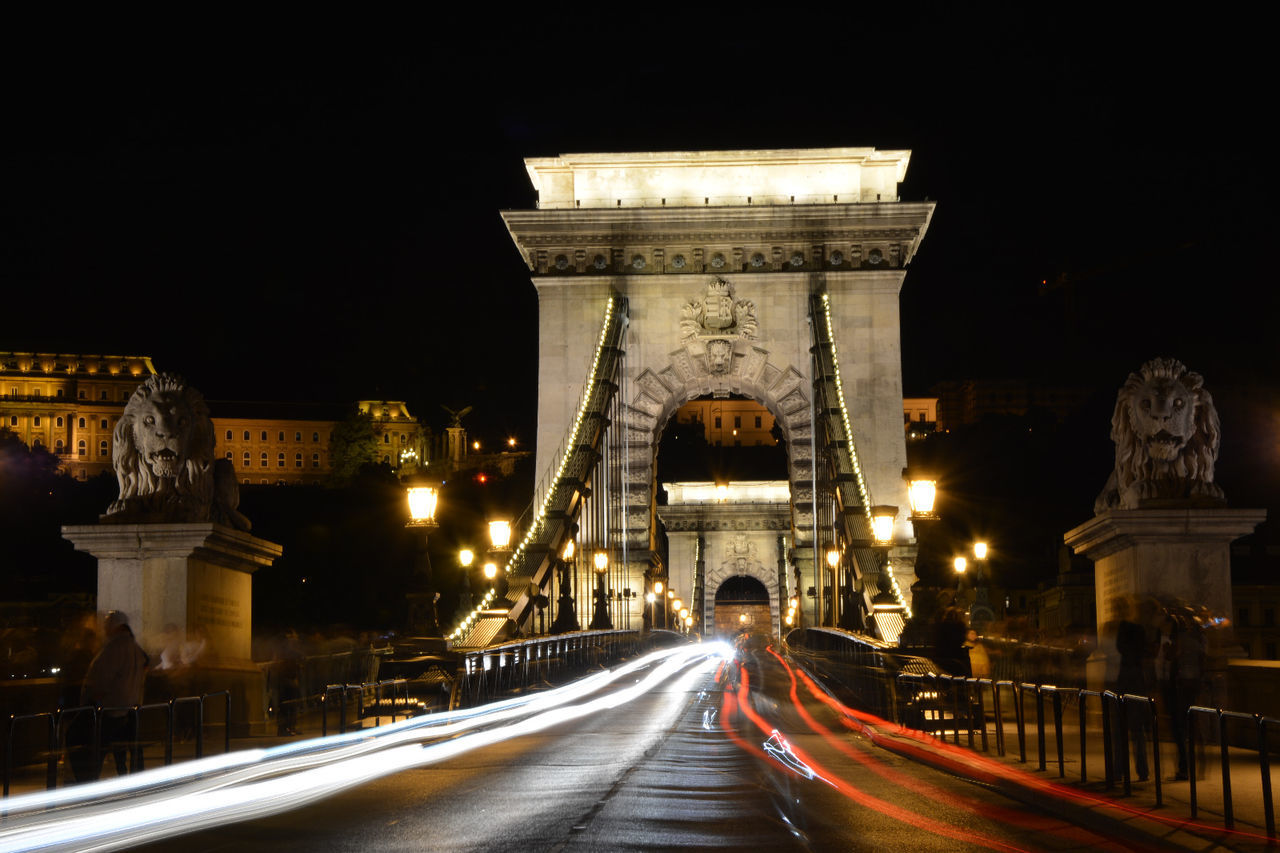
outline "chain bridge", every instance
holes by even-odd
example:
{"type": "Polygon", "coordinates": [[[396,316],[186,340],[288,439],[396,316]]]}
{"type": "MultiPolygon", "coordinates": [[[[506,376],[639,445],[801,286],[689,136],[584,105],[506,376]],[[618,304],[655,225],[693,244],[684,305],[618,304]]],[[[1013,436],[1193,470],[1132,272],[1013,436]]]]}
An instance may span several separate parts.
{"type": "Polygon", "coordinates": [[[733,579],[753,578],[768,596],[768,633],[779,633],[792,601],[798,602],[800,624],[858,628],[893,640],[908,615],[916,546],[907,506],[898,297],[909,265],[929,225],[934,204],[898,201],[911,152],[839,148],[811,150],[582,154],[525,160],[538,200],[536,209],[503,212],[511,237],[532,273],[539,300],[537,487],[520,522],[505,570],[505,596],[486,598],[451,638],[459,647],[478,647],[513,634],[535,632],[537,606],[550,603],[553,630],[597,627],[640,628],[651,617],[644,598],[659,582],[685,599],[704,633],[713,633],[716,593],[733,579]],[[662,431],[677,408],[691,400],[753,399],[774,416],[787,450],[786,478],[762,501],[729,483],[682,489],[680,513],[661,506],[655,464],[662,431]],[[870,516],[874,506],[897,508],[890,541],[873,541],[870,516]]]}

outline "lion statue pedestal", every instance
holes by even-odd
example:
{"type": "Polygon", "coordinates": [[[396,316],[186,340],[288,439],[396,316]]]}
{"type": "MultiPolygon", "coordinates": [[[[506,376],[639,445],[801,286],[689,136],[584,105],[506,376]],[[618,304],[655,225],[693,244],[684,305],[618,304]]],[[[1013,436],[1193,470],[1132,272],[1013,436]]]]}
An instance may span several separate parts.
{"type": "Polygon", "coordinates": [[[1220,441],[1219,418],[1201,377],[1173,359],[1153,359],[1130,377],[1119,393],[1112,421],[1112,437],[1116,444],[1115,468],[1095,504],[1095,518],[1065,533],[1065,544],[1095,563],[1095,590],[1099,639],[1098,650],[1090,661],[1090,688],[1106,683],[1102,670],[1119,659],[1107,626],[1116,622],[1123,599],[1155,598],[1164,605],[1178,602],[1208,609],[1215,616],[1229,618],[1233,614],[1231,597],[1230,542],[1251,533],[1266,517],[1265,509],[1228,509],[1223,493],[1213,479],[1220,441]]]}
{"type": "Polygon", "coordinates": [[[188,648],[198,648],[203,690],[232,689],[234,722],[260,726],[265,722],[261,670],[252,662],[252,573],[271,564],[283,553],[280,545],[249,534],[249,522],[237,509],[239,495],[231,463],[215,455],[213,426],[203,396],[174,375],[151,375],[131,396],[114,433],[113,464],[121,490],[118,498],[95,525],[63,526],[63,537],[98,559],[98,610],[125,612],[140,644],[158,665],[161,651],[176,638],[188,648]]]}

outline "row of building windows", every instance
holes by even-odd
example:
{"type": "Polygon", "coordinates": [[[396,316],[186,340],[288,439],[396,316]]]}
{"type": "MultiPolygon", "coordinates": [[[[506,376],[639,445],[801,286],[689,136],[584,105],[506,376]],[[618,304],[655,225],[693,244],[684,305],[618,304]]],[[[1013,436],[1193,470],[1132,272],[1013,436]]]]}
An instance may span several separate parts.
{"type": "MultiPolygon", "coordinates": [[[[242,468],[246,469],[252,467],[252,455],[248,450],[242,453],[242,468]]],[[[304,468],[304,458],[302,453],[294,453],[294,468],[304,468]]],[[[312,453],[311,458],[311,468],[321,468],[321,458],[319,453],[312,453]]],[[[269,456],[268,452],[261,452],[259,458],[259,467],[269,467],[269,456]]],[[[286,467],[286,454],[282,452],[277,454],[276,462],[278,467],[286,467]]],[[[230,461],[234,461],[233,452],[227,451],[224,457],[230,461]]]]}
{"type": "MultiPolygon", "coordinates": [[[[42,417],[37,415],[32,418],[32,427],[42,427],[42,417]]],[[[18,416],[14,415],[10,417],[10,426],[16,427],[20,425],[20,421],[18,416]]],[[[55,418],[55,424],[57,428],[63,428],[65,424],[64,418],[60,416],[55,418]]],[[[87,419],[81,416],[78,420],[78,428],[83,429],[87,428],[87,419]]],[[[108,419],[104,418],[99,421],[100,428],[104,430],[109,429],[109,423],[108,419]]]]}
{"type": "MultiPolygon", "coordinates": [[[[734,419],[733,428],[742,428],[742,417],[735,414],[734,419]]],[[[714,417],[714,428],[722,428],[722,418],[719,414],[714,417]]],[[[762,428],[762,416],[754,416],[754,427],[758,429],[762,428]]]]}
{"type": "MultiPolygon", "coordinates": [[[[86,440],[79,440],[77,443],[77,456],[86,458],[88,446],[86,440]]],[[[105,440],[99,442],[99,455],[104,457],[109,455],[109,443],[105,440]]],[[[54,447],[55,453],[60,455],[64,453],[65,445],[63,439],[56,439],[54,447]]],[[[37,437],[32,442],[32,447],[40,447],[44,445],[41,439],[37,437]]]]}
{"type": "MultiPolygon", "coordinates": [[[[293,435],[293,441],[298,442],[303,442],[303,433],[300,431],[295,431],[293,435]]],[[[320,439],[320,433],[314,430],[311,434],[311,443],[319,443],[320,439]]],[[[225,440],[230,441],[234,441],[234,431],[230,429],[225,431],[225,440]]],[[[242,437],[242,441],[251,441],[251,430],[243,430],[242,437]]],[[[269,430],[260,430],[260,441],[268,441],[269,430]]],[[[286,441],[286,431],[278,431],[277,437],[277,441],[282,442],[286,441]]],[[[332,431],[327,438],[332,441],[332,431]]]]}
{"type": "MultiPolygon", "coordinates": [[[[40,398],[44,396],[42,388],[32,388],[29,396],[36,398],[40,398]]],[[[99,401],[109,401],[109,391],[104,389],[99,392],[99,401]]],[[[19,387],[15,386],[10,388],[11,396],[16,397],[23,396],[19,387]]],[[[53,396],[55,399],[64,397],[64,389],[57,387],[53,396]]],[[[83,400],[89,399],[85,389],[78,390],[78,399],[83,400]]],[[[127,402],[131,393],[129,390],[121,391],[121,401],[127,402]]]]}

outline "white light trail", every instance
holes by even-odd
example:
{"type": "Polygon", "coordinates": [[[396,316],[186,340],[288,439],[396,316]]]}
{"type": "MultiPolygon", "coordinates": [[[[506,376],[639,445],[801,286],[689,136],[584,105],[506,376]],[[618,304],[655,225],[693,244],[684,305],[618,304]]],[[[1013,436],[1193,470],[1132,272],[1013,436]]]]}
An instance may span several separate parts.
{"type": "Polygon", "coordinates": [[[411,719],[377,729],[263,750],[247,751],[59,791],[15,797],[0,807],[10,815],[0,827],[0,851],[35,850],[114,850],[218,825],[282,812],[398,771],[442,761],[474,749],[528,734],[625,704],[686,669],[691,678],[732,653],[724,644],[712,643],[655,652],[635,661],[527,699],[511,700],[476,709],[411,719]],[[573,702],[598,692],[624,676],[650,666],[652,670],[636,682],[588,701],[573,702]],[[36,815],[13,817],[51,806],[62,806],[36,815]]]}

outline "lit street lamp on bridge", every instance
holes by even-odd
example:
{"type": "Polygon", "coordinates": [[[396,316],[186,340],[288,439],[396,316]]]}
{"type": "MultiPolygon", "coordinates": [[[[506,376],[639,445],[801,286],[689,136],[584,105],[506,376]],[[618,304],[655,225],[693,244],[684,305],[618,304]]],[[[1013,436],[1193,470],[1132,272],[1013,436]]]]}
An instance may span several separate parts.
{"type": "Polygon", "coordinates": [[[430,532],[438,527],[436,516],[439,494],[437,487],[427,485],[409,485],[406,491],[410,520],[407,524],[407,528],[421,531],[422,536],[415,567],[415,574],[411,589],[406,596],[409,603],[409,622],[412,630],[417,633],[434,637],[440,633],[435,606],[436,593],[432,588],[432,571],[428,547],[430,532]]]}
{"type": "Polygon", "coordinates": [[[551,633],[562,633],[581,630],[576,613],[576,605],[573,595],[572,570],[575,550],[574,539],[568,538],[560,554],[560,565],[559,594],[557,602],[557,613],[551,628],[551,633]]]}
{"type": "Polygon", "coordinates": [[[593,630],[609,630],[613,628],[609,612],[608,593],[605,586],[605,580],[608,569],[608,557],[607,552],[600,550],[594,554],[594,568],[597,578],[595,594],[593,619],[589,626],[593,630]]]}

